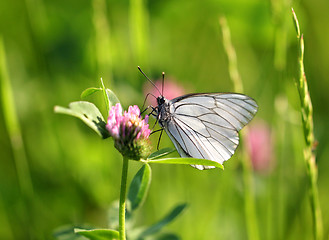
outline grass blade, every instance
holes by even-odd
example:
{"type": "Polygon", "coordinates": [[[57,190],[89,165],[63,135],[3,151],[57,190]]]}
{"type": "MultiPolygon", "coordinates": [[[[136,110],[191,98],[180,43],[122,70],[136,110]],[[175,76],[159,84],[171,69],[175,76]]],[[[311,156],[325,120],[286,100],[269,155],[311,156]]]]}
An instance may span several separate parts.
{"type": "MultiPolygon", "coordinates": [[[[248,237],[249,239],[258,240],[259,238],[259,233],[256,213],[255,206],[254,191],[252,169],[251,162],[244,149],[241,149],[243,157],[241,162],[243,169],[244,194],[245,222],[246,222],[248,237]]],[[[230,30],[225,17],[220,17],[220,24],[222,29],[223,39],[223,44],[228,58],[229,70],[230,77],[234,87],[234,92],[243,92],[243,85],[237,66],[237,59],[234,47],[231,41],[230,30]]],[[[243,132],[243,137],[247,132],[248,130],[246,126],[243,132]]]]}
{"type": "Polygon", "coordinates": [[[134,49],[135,59],[137,61],[138,65],[142,65],[146,64],[146,60],[148,55],[148,48],[149,44],[148,42],[149,36],[148,29],[149,25],[148,12],[146,8],[146,0],[130,0],[130,19],[131,39],[132,49],[134,49]]]}

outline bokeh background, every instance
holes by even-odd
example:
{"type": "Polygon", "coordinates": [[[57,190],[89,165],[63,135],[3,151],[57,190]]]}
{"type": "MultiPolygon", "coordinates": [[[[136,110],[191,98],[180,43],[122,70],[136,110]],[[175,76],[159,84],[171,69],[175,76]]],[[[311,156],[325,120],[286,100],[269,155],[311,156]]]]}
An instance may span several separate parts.
{"type": "MultiPolygon", "coordinates": [[[[241,144],[233,158],[226,162],[224,170],[199,171],[188,166],[164,165],[152,166],[153,176],[149,194],[144,206],[140,209],[137,226],[148,225],[163,217],[175,204],[188,202],[188,209],[164,230],[177,233],[183,239],[248,239],[247,223],[252,220],[260,239],[311,239],[313,226],[308,195],[308,184],[303,156],[304,141],[300,115],[299,97],[294,81],[297,76],[297,40],[291,13],[291,6],[296,10],[305,40],[305,68],[314,109],[315,136],[318,141],[317,156],[319,175],[318,182],[324,229],[324,236],[328,238],[329,224],[329,154],[328,137],[329,69],[328,20],[329,2],[325,0],[305,1],[274,0],[270,1],[253,0],[153,1],[133,0],[129,1],[97,0],[86,1],[2,0],[0,4],[1,80],[0,129],[0,239],[52,239],[54,231],[62,226],[77,226],[83,224],[96,227],[108,227],[108,206],[119,197],[120,174],[122,161],[111,139],[103,140],[79,120],[52,112],[55,105],[67,106],[69,102],[79,100],[81,91],[89,87],[100,87],[100,76],[108,87],[115,92],[125,107],[134,104],[141,106],[145,97],[146,80],[137,70],[138,64],[153,80],[160,79],[162,70],[166,72],[166,80],[175,82],[186,92],[219,92],[234,91],[229,75],[227,56],[224,50],[222,30],[219,23],[219,17],[226,16],[237,58],[238,67],[244,86],[244,93],[255,98],[259,105],[259,111],[250,126],[255,131],[251,139],[257,139],[254,151],[261,156],[254,164],[252,193],[255,200],[255,216],[249,216],[244,207],[246,193],[241,163],[244,159],[242,152],[247,144],[241,144]]],[[[94,102],[106,114],[101,95],[95,95],[86,100],[94,102]]],[[[130,165],[129,180],[141,165],[135,162],[130,165]]],[[[173,146],[167,136],[162,136],[161,147],[173,146]]],[[[158,139],[156,135],[151,138],[155,150],[158,139]]]]}

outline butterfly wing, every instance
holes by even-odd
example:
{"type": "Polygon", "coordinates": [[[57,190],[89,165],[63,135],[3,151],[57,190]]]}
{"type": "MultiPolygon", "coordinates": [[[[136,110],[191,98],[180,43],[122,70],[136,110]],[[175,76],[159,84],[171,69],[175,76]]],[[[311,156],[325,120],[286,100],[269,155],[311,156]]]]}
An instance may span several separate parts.
{"type": "MultiPolygon", "coordinates": [[[[182,157],[189,157],[207,159],[215,161],[221,164],[232,156],[239,143],[238,131],[249,122],[253,118],[257,111],[258,107],[255,101],[251,98],[245,95],[233,93],[211,93],[209,94],[191,94],[182,96],[169,101],[169,107],[170,117],[165,121],[163,121],[163,126],[174,144],[177,150],[182,157]]],[[[213,167],[198,165],[192,165],[201,170],[213,167]]]]}

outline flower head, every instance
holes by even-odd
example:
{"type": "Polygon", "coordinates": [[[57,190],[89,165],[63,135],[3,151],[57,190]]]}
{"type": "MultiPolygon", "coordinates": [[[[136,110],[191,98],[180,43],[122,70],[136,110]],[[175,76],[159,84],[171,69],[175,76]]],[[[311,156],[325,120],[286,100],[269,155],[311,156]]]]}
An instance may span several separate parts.
{"type": "Polygon", "coordinates": [[[126,111],[122,112],[122,108],[119,102],[109,111],[108,121],[106,127],[110,134],[115,140],[115,146],[121,153],[123,155],[131,159],[138,160],[145,157],[149,152],[150,148],[148,139],[150,134],[150,131],[148,123],[148,118],[147,114],[143,120],[140,116],[140,112],[139,107],[135,105],[129,107],[128,112],[126,111]]]}

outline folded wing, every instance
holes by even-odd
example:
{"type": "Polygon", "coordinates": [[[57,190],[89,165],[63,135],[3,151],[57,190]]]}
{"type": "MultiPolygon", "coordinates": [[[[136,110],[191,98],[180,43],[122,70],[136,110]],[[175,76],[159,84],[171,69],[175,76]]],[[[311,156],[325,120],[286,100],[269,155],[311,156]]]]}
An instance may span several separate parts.
{"type": "MultiPolygon", "coordinates": [[[[238,131],[249,122],[253,118],[257,111],[258,106],[254,100],[246,95],[231,93],[214,93],[210,94],[197,94],[187,95],[171,100],[170,103],[171,121],[167,122],[165,129],[181,156],[189,156],[195,158],[209,159],[217,162],[221,164],[232,156],[239,143],[238,131]]],[[[195,167],[202,170],[210,167],[199,165],[192,165],[195,167]]]]}

